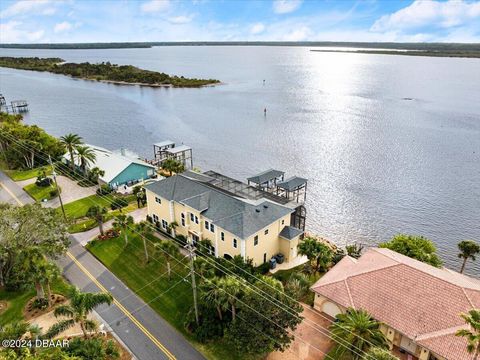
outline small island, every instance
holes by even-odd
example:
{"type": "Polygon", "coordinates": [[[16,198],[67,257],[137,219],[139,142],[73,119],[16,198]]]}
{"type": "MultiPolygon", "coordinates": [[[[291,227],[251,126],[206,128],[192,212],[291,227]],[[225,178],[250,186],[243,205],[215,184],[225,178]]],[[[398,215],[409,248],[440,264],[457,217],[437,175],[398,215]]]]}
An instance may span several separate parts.
{"type": "Polygon", "coordinates": [[[14,68],[17,69],[49,72],[57,74],[67,75],[75,78],[121,84],[137,85],[157,87],[199,87],[212,85],[221,83],[215,79],[206,79],[186,78],[182,76],[174,76],[159,72],[141,69],[131,65],[119,65],[108,62],[93,64],[88,62],[82,63],[68,63],[64,60],[60,58],[17,57],[0,57],[0,67],[14,68]]]}

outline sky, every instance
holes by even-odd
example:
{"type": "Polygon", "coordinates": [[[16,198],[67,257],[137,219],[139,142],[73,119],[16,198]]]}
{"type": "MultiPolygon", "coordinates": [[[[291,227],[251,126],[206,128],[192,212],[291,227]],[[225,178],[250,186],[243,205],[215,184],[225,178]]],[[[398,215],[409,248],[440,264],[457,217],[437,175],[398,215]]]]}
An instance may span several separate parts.
{"type": "Polygon", "coordinates": [[[346,0],[257,0],[149,0],[139,1],[113,0],[105,1],[83,0],[30,0],[22,1],[0,0],[0,43],[121,42],[142,41],[315,41],[418,42],[480,42],[480,0],[452,0],[448,1],[434,0],[361,0],[356,1],[346,0]]]}

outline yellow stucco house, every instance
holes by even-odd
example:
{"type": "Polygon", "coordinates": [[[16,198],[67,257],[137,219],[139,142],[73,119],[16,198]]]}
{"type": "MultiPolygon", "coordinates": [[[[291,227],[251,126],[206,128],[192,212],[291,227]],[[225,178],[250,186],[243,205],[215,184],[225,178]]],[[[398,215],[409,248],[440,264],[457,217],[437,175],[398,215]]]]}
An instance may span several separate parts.
{"type": "Polygon", "coordinates": [[[364,309],[381,323],[381,328],[392,350],[403,359],[420,360],[474,360],[474,355],[467,352],[467,340],[454,335],[458,330],[467,327],[460,314],[475,308],[480,308],[480,281],[473,278],[445,268],[437,268],[387,249],[379,248],[370,248],[358,259],[346,256],[310,288],[315,293],[314,308],[332,319],[339,313],[345,313],[348,308],[364,309]]]}
{"type": "Polygon", "coordinates": [[[287,263],[297,256],[297,245],[304,231],[292,225],[295,220],[296,207],[287,206],[288,200],[283,204],[275,201],[279,197],[213,172],[201,174],[188,171],[145,186],[147,199],[148,214],[156,224],[166,231],[170,223],[176,222],[178,225],[175,230],[176,234],[181,234],[194,243],[204,239],[209,239],[213,246],[212,252],[218,257],[232,258],[237,255],[253,260],[254,267],[260,265],[279,253],[283,254],[287,263]],[[227,179],[229,186],[233,184],[244,192],[226,190],[227,179]]]}

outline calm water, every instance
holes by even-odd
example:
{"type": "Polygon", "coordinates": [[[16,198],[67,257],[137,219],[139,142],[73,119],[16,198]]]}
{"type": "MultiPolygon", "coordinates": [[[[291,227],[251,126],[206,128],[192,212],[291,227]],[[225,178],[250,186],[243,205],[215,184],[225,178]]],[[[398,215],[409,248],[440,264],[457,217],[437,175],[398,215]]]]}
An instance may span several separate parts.
{"type": "MultiPolygon", "coordinates": [[[[9,100],[23,98],[29,100],[30,110],[25,122],[35,123],[57,136],[70,132],[79,133],[87,142],[111,148],[127,147],[147,157],[151,157],[153,142],[168,138],[194,147],[195,165],[204,170],[213,169],[240,179],[270,167],[309,178],[307,229],[340,243],[356,241],[372,244],[385,240],[400,232],[425,235],[435,241],[446,264],[456,270],[460,266],[456,245],[460,240],[470,238],[480,241],[480,60],[377,55],[310,52],[308,48],[268,47],[158,47],[149,49],[93,50],[0,50],[0,55],[58,57],[71,61],[107,61],[187,76],[220,79],[225,85],[201,89],[166,89],[102,84],[47,74],[0,68],[0,90],[9,100]]],[[[480,275],[480,264],[468,266],[468,273],[480,275]]]]}

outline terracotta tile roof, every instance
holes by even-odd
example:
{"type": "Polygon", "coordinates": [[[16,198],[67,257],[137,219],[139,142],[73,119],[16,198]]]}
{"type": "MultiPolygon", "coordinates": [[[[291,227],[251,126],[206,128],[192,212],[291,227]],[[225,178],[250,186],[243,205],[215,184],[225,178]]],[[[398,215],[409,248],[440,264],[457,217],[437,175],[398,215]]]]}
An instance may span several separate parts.
{"type": "Polygon", "coordinates": [[[473,308],[480,308],[480,281],[444,268],[439,269],[386,249],[371,248],[358,260],[346,257],[312,286],[312,290],[343,306],[365,309],[376,319],[390,326],[433,352],[450,360],[470,360],[474,357],[466,352],[466,340],[455,336],[455,332],[466,325],[459,315],[473,308]]]}

